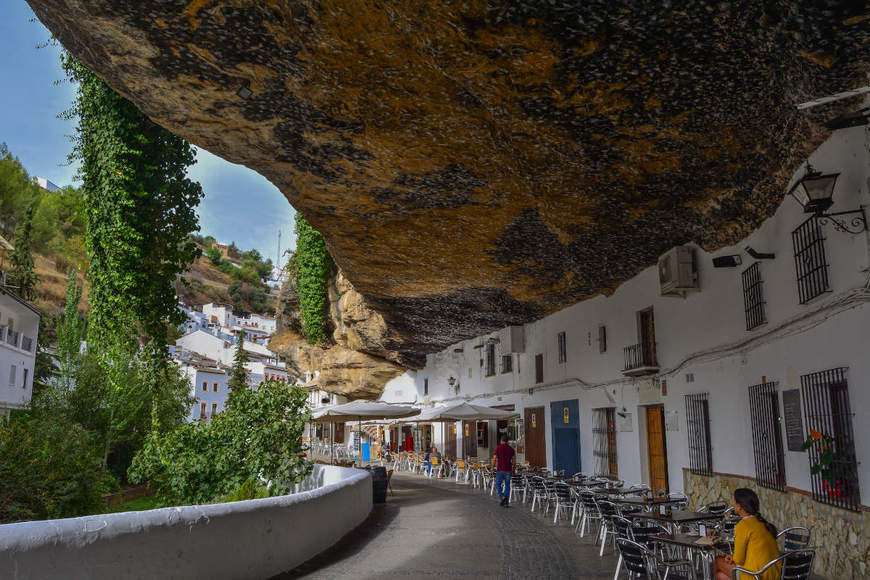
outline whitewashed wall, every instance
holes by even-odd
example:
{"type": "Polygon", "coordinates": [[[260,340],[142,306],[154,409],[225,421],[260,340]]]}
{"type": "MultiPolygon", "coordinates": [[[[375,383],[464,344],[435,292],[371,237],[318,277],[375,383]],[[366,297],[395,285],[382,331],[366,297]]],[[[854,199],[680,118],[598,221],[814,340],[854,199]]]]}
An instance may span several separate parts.
{"type": "MultiPolygon", "coordinates": [[[[18,339],[18,347],[7,343],[4,331],[0,328],[0,409],[29,408],[32,393],[35,354],[39,323],[39,316],[34,312],[4,292],[0,292],[0,327],[7,327],[11,318],[14,329],[33,340],[30,352],[19,348],[22,338],[18,339]],[[11,368],[15,366],[15,379],[11,381],[11,368]]],[[[4,416],[0,415],[0,421],[4,416]]]]}
{"type": "MultiPolygon", "coordinates": [[[[581,410],[581,454],[583,471],[592,471],[592,409],[599,407],[624,407],[632,414],[633,431],[617,433],[619,476],[633,482],[646,480],[646,446],[639,391],[649,380],[623,377],[623,347],[637,343],[636,311],[653,306],[660,378],[668,380],[668,395],[660,399],[667,411],[678,411],[678,431],[667,432],[670,487],[678,491],[683,485],[681,468],[688,464],[684,393],[709,392],[714,471],[754,476],[747,387],[765,379],[779,381],[779,390],[799,388],[799,375],[847,365],[863,502],[870,498],[870,401],[870,307],[866,306],[867,293],[862,291],[870,275],[870,246],[867,234],[849,235],[825,226],[831,292],[799,305],[791,233],[806,217],[800,206],[783,192],[783,202],[774,216],[740,244],[711,253],[696,249],[701,291],[682,298],[660,297],[656,267],[648,268],[619,287],[610,297],[599,296],[572,306],[536,322],[525,325],[525,352],[514,356],[512,373],[483,377],[484,348],[473,349],[489,336],[507,339],[503,330],[462,342],[427,357],[426,367],[417,373],[416,388],[421,401],[424,380],[428,379],[431,403],[465,397],[484,404],[514,404],[518,411],[530,406],[547,405],[547,458],[552,466],[549,402],[579,398],[581,410]],[[741,271],[754,262],[743,250],[749,245],[759,252],[774,252],[777,258],[761,262],[767,324],[748,332],[745,326],[741,271]],[[735,268],[713,269],[712,256],[741,253],[744,264],[735,268]],[[568,361],[557,363],[557,334],[563,331],[567,334],[568,361]],[[534,355],[544,354],[544,384],[534,385],[534,355]],[[607,327],[607,351],[599,354],[598,325],[607,327]],[[447,378],[458,377],[461,386],[458,398],[447,385],[447,378]],[[853,303],[842,306],[843,297],[852,297],[853,303]],[[686,373],[694,374],[694,382],[687,382],[686,373]],[[606,387],[615,404],[603,393],[606,387]]],[[[831,212],[851,210],[870,203],[870,141],[866,127],[839,130],[809,158],[814,167],[824,172],[840,172],[831,212]]],[[[806,454],[786,451],[787,485],[805,490],[810,488],[806,454]]],[[[795,171],[793,182],[805,174],[803,166],[795,171]]]]}

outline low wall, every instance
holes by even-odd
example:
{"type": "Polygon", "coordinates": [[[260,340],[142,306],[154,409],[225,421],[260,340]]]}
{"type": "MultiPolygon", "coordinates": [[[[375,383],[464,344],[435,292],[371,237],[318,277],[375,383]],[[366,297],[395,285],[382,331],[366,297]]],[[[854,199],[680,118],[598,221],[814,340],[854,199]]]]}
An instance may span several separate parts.
{"type": "Polygon", "coordinates": [[[2,577],[18,580],[55,578],[72,579],[182,578],[187,579],[263,579],[293,568],[331,546],[366,519],[372,507],[371,475],[367,471],[316,465],[310,478],[297,487],[298,493],[277,497],[209,505],[180,507],[63,519],[0,525],[0,568],[2,577]]]}
{"type": "Polygon", "coordinates": [[[734,490],[741,487],[751,488],[759,495],[762,515],[780,529],[793,526],[804,526],[810,528],[812,533],[811,543],[816,549],[814,572],[834,580],[844,578],[866,578],[870,576],[870,511],[855,512],[841,509],[813,500],[810,496],[792,490],[780,491],[758,486],[753,478],[720,474],[709,476],[696,475],[684,469],[685,491],[694,506],[722,500],[732,503],[734,490]]]}

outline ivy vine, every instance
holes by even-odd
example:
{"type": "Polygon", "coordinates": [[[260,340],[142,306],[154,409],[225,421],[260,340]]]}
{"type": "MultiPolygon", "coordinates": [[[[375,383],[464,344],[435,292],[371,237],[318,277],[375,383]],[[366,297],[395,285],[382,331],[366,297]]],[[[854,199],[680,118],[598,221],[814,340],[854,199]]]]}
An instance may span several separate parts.
{"type": "Polygon", "coordinates": [[[296,213],[297,248],[293,260],[294,270],[300,305],[303,335],[311,344],[322,344],[326,342],[329,328],[328,317],[328,283],[334,269],[334,263],[326,248],[322,235],[309,224],[300,213],[296,213]]]}

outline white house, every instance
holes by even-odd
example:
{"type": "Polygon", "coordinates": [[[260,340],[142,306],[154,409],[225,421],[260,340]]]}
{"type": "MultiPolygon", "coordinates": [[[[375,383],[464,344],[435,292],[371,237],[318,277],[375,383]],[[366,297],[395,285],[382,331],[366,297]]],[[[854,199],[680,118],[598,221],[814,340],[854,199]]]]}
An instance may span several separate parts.
{"type": "Polygon", "coordinates": [[[0,284],[0,416],[7,417],[11,409],[24,409],[29,407],[32,395],[36,348],[36,341],[40,319],[39,312],[0,284]]]}
{"type": "Polygon", "coordinates": [[[186,362],[181,364],[181,369],[188,377],[191,382],[192,394],[196,399],[191,408],[189,421],[210,421],[212,417],[225,410],[228,393],[227,385],[228,377],[227,371],[215,364],[209,364],[205,359],[194,362],[186,362]]]}
{"type": "MultiPolygon", "coordinates": [[[[838,130],[808,160],[822,175],[808,175],[802,165],[790,182],[820,185],[829,175],[837,174],[830,213],[851,212],[830,218],[816,217],[785,192],[778,211],[742,242],[711,254],[695,246],[668,254],[659,268],[650,267],[620,286],[612,295],[594,297],[527,325],[507,328],[460,342],[427,357],[425,368],[413,374],[418,399],[426,406],[461,400],[517,411],[519,419],[508,424],[488,422],[428,426],[433,441],[448,456],[489,456],[500,431],[508,433],[522,461],[551,469],[607,475],[630,483],[646,483],[655,490],[684,491],[695,499],[717,498],[722,490],[745,485],[758,488],[765,511],[780,525],[811,525],[819,535],[836,520],[848,538],[861,538],[870,525],[870,257],[870,246],[863,207],[870,203],[870,138],[864,126],[838,130]],[[839,476],[829,482],[809,472],[819,454],[800,449],[810,429],[833,437],[839,476]]],[[[816,570],[839,577],[836,562],[863,562],[861,542],[849,543],[824,538],[816,570]]],[[[404,389],[386,389],[384,401],[412,401],[404,389]]]]}
{"type": "Polygon", "coordinates": [[[208,322],[216,324],[220,326],[227,326],[231,327],[238,324],[237,319],[233,314],[231,307],[222,304],[212,303],[203,304],[202,311],[206,317],[208,322]]]}

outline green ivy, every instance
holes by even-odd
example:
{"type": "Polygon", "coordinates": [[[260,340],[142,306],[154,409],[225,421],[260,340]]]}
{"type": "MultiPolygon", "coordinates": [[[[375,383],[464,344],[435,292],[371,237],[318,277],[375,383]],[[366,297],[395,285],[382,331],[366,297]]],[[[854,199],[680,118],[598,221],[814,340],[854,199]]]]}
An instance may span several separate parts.
{"type": "Polygon", "coordinates": [[[299,296],[303,335],[311,344],[321,344],[327,342],[328,322],[328,283],[334,269],[334,263],[326,248],[322,235],[308,224],[308,222],[297,212],[296,222],[297,248],[294,257],[295,278],[299,296]]]}

